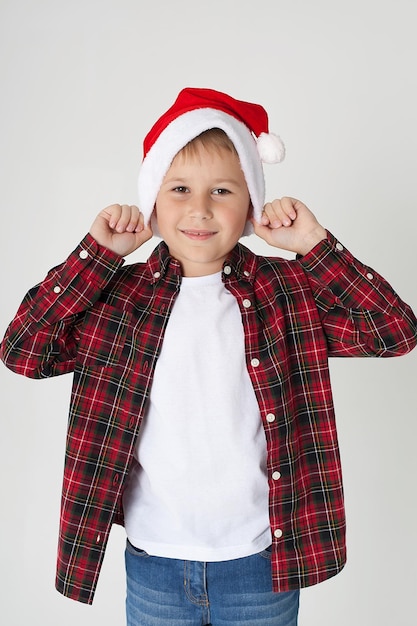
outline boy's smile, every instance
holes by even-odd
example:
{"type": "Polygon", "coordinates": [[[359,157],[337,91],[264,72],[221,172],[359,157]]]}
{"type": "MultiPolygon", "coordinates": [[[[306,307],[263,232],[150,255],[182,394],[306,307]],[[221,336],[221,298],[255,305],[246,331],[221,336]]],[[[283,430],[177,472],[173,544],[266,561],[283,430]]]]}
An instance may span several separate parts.
{"type": "Polygon", "coordinates": [[[168,246],[171,255],[181,263],[184,276],[199,276],[211,274],[221,270],[224,261],[241,236],[249,217],[250,199],[245,179],[237,155],[224,148],[216,148],[208,149],[198,144],[195,152],[186,155],[180,152],[174,159],[164,179],[156,200],[155,211],[159,232],[168,246]]]}

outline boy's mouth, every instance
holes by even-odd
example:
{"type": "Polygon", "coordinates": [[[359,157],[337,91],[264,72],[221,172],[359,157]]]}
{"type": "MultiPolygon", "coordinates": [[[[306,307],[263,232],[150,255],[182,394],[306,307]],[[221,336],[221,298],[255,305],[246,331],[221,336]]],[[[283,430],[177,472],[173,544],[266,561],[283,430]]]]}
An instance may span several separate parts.
{"type": "Polygon", "coordinates": [[[203,230],[195,229],[182,229],[181,231],[184,235],[188,237],[188,238],[201,240],[208,239],[216,234],[216,231],[203,230]]]}

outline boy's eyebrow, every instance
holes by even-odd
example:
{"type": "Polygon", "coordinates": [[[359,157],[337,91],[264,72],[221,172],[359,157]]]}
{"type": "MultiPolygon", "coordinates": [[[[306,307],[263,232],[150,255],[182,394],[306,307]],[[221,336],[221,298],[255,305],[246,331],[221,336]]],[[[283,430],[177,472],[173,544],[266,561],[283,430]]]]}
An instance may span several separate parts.
{"type": "MultiPolygon", "coordinates": [[[[212,181],[212,185],[217,185],[221,183],[224,184],[233,184],[237,185],[242,184],[237,179],[231,178],[217,178],[212,181]]],[[[189,182],[187,178],[186,178],[174,176],[167,178],[164,180],[164,184],[168,184],[168,183],[172,184],[174,182],[182,183],[187,184],[185,183],[189,182]]]]}
{"type": "Polygon", "coordinates": [[[215,179],[214,182],[216,184],[223,183],[230,184],[230,183],[238,185],[242,183],[236,179],[232,178],[217,178],[219,179],[215,179]]]}
{"type": "Polygon", "coordinates": [[[173,176],[172,177],[166,178],[164,179],[163,183],[170,183],[174,181],[177,182],[182,182],[182,183],[186,182],[186,179],[181,177],[173,176]]]}

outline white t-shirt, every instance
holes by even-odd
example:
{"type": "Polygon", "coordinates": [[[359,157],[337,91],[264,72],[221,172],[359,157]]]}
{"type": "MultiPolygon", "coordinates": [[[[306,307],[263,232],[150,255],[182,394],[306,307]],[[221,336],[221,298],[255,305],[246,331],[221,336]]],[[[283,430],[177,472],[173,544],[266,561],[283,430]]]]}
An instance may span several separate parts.
{"type": "Polygon", "coordinates": [[[124,497],[125,524],[128,537],[133,545],[157,556],[204,561],[221,561],[248,556],[266,548],[271,542],[268,508],[268,486],[266,474],[266,441],[258,406],[245,363],[243,326],[238,305],[233,295],[226,291],[220,273],[202,277],[184,278],[166,329],[161,353],[156,366],[148,407],[135,452],[135,462],[124,497]]]}

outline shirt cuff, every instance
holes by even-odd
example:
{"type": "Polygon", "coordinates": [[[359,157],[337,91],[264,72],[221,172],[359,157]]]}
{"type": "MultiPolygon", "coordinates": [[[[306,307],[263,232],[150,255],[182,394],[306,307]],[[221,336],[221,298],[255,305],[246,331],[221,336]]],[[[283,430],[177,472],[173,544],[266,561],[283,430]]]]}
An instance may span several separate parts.
{"type": "Polygon", "coordinates": [[[298,259],[301,264],[307,271],[312,272],[322,283],[329,284],[338,277],[341,272],[346,272],[346,269],[355,267],[355,271],[357,271],[357,261],[338,239],[327,230],[327,238],[321,241],[309,252],[298,259]]]}
{"type": "Polygon", "coordinates": [[[101,245],[88,233],[67,259],[66,265],[71,275],[83,274],[84,279],[92,282],[98,287],[103,287],[108,282],[118,268],[119,269],[124,263],[124,258],[101,245]]]}

